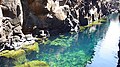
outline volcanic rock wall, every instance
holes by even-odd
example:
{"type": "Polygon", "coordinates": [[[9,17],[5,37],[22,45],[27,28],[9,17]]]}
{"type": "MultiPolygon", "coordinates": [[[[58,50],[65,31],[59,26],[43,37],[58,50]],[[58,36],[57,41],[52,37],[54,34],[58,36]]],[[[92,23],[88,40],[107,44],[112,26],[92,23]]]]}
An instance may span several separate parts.
{"type": "Polygon", "coordinates": [[[111,13],[110,11],[115,7],[111,8],[111,6],[113,6],[111,2],[109,2],[101,0],[102,1],[96,0],[0,0],[0,39],[0,44],[1,42],[0,48],[1,50],[6,49],[19,49],[22,45],[23,44],[29,44],[35,42],[35,40],[32,36],[40,38],[43,37],[47,37],[55,35],[61,34],[72,31],[77,32],[79,31],[80,26],[84,26],[89,24],[96,20],[100,19],[101,17],[105,17],[111,13]]]}
{"type": "Polygon", "coordinates": [[[24,19],[23,30],[24,34],[32,33],[34,37],[35,36],[38,37],[42,36],[37,34],[43,33],[40,31],[43,30],[47,33],[45,34],[55,35],[60,34],[71,31],[76,31],[76,33],[79,29],[79,26],[83,26],[87,25],[92,22],[101,18],[101,17],[105,17],[106,15],[110,14],[110,6],[111,6],[110,2],[95,0],[43,0],[22,0],[23,10],[24,15],[24,19]]]}
{"type": "Polygon", "coordinates": [[[23,45],[21,44],[26,44],[24,43],[28,40],[26,40],[26,36],[24,35],[22,31],[23,19],[23,12],[21,2],[20,0],[0,0],[0,49],[1,49],[0,51],[4,49],[18,49],[23,45]]]}

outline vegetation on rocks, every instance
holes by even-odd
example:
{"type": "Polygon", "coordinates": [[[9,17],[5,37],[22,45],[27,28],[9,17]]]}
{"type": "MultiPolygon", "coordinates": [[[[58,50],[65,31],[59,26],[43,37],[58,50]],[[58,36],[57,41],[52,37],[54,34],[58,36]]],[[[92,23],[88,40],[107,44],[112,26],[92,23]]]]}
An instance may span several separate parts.
{"type": "Polygon", "coordinates": [[[49,67],[49,66],[46,62],[37,60],[33,60],[35,61],[25,62],[24,64],[13,66],[16,67],[49,67]]]}
{"type": "MultiPolygon", "coordinates": [[[[4,57],[8,59],[13,59],[13,64],[17,66],[14,67],[49,67],[49,65],[45,62],[44,61],[50,59],[54,61],[55,62],[50,61],[49,64],[53,67],[84,67],[91,58],[91,56],[87,55],[86,52],[90,50],[90,49],[94,49],[92,45],[91,47],[87,45],[88,48],[85,53],[85,50],[73,51],[74,52],[69,51],[63,54],[61,54],[64,50],[65,49],[73,47],[73,41],[77,41],[78,43],[74,43],[81,45],[77,40],[79,31],[81,32],[85,30],[85,29],[89,29],[88,33],[89,32],[93,32],[96,30],[96,26],[100,25],[107,20],[101,17],[106,17],[110,12],[108,8],[111,6],[108,2],[99,0],[95,0],[93,3],[93,0],[85,0],[87,1],[81,0],[17,0],[9,0],[11,1],[4,0],[0,0],[0,26],[0,52],[0,57],[4,57]],[[60,47],[61,51],[60,49],[54,56],[50,53],[46,53],[46,57],[43,57],[42,61],[38,61],[38,60],[31,61],[27,60],[27,55],[33,52],[35,53],[39,53],[40,55],[39,43],[35,42],[38,37],[38,41],[44,44],[43,47],[47,45],[54,47],[60,47]],[[77,33],[76,36],[67,36],[61,35],[59,34],[67,33],[69,32],[73,32],[77,33]],[[59,35],[61,36],[51,39],[48,38],[49,37],[54,35],[59,35]],[[48,41],[44,41],[47,37],[48,41]],[[11,50],[6,50],[6,49],[10,49],[11,50]]],[[[40,50],[42,50],[47,52],[47,49],[44,49],[44,48],[40,50]]],[[[85,46],[80,46],[79,49],[83,47],[85,46]]]]}
{"type": "Polygon", "coordinates": [[[5,57],[9,59],[10,58],[14,60],[13,63],[14,64],[21,64],[21,63],[26,61],[26,56],[24,55],[26,55],[24,50],[20,49],[18,50],[7,50],[0,52],[0,57],[5,57]]]}
{"type": "Polygon", "coordinates": [[[28,52],[30,52],[34,51],[39,52],[39,46],[37,45],[40,45],[36,42],[32,45],[25,45],[21,48],[28,52]]]}
{"type": "Polygon", "coordinates": [[[87,28],[89,28],[93,26],[100,25],[107,21],[107,19],[106,18],[102,18],[100,19],[95,21],[85,26],[80,26],[80,30],[81,32],[85,30],[87,28]]]}
{"type": "Polygon", "coordinates": [[[59,35],[61,36],[53,40],[48,40],[45,42],[43,43],[46,44],[47,44],[51,45],[56,46],[69,47],[71,46],[73,41],[74,41],[74,38],[72,36],[70,37],[62,35],[59,35]]]}
{"type": "Polygon", "coordinates": [[[59,53],[55,55],[49,54],[48,54],[43,58],[42,59],[43,61],[47,60],[48,56],[50,60],[51,60],[53,61],[48,61],[48,62],[50,66],[51,67],[83,67],[87,64],[88,60],[89,62],[91,58],[92,57],[84,53],[84,51],[80,50],[82,51],[74,52],[66,52],[65,54],[61,54],[59,53]]]}
{"type": "Polygon", "coordinates": [[[0,53],[0,57],[5,57],[9,59],[10,58],[14,60],[13,63],[14,64],[16,65],[21,64],[27,61],[26,57],[26,53],[27,54],[34,51],[37,52],[39,52],[39,47],[37,42],[36,42],[32,45],[26,45],[21,48],[22,49],[14,50],[5,50],[1,52],[0,53]]]}

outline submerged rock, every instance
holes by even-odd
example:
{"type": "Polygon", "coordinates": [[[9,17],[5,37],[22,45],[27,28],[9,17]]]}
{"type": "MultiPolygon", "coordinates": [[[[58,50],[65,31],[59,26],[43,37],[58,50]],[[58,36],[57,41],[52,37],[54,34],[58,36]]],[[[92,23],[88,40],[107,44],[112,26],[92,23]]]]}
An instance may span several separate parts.
{"type": "Polygon", "coordinates": [[[25,62],[24,64],[13,66],[16,67],[49,67],[49,66],[46,62],[37,60],[33,60],[35,61],[25,62]]]}
{"type": "Polygon", "coordinates": [[[71,36],[72,37],[64,36],[61,35],[61,36],[51,41],[52,40],[48,40],[43,43],[44,45],[48,44],[52,46],[58,46],[65,47],[69,47],[73,44],[71,43],[77,38],[75,38],[71,36]]]}
{"type": "MultiPolygon", "coordinates": [[[[6,61],[8,60],[8,62],[10,58],[11,60],[11,64],[9,65],[18,65],[19,63],[19,65],[23,63],[27,62],[27,60],[26,56],[28,53],[35,52],[39,52],[39,48],[38,43],[35,43],[31,45],[26,45],[21,48],[22,49],[16,50],[5,50],[1,52],[0,53],[0,58],[4,57],[6,60],[1,60],[3,61],[1,62],[6,61]]],[[[10,64],[5,64],[8,65],[10,64]]]]}
{"type": "Polygon", "coordinates": [[[15,59],[19,57],[24,54],[25,54],[25,51],[20,49],[21,50],[14,51],[16,50],[10,50],[12,51],[6,50],[1,52],[0,55],[1,56],[3,56],[7,58],[11,58],[15,59]]]}
{"type": "Polygon", "coordinates": [[[0,51],[0,56],[3,56],[7,58],[13,58],[14,59],[26,53],[27,52],[25,51],[30,52],[34,51],[39,52],[39,48],[38,43],[33,43],[35,44],[27,45],[22,46],[22,48],[18,50],[5,50],[1,52],[0,51]]]}
{"type": "Polygon", "coordinates": [[[10,61],[15,61],[13,59],[9,58],[9,59],[5,57],[0,57],[1,62],[0,63],[0,67],[13,67],[14,63],[13,65],[13,62],[10,61]]]}
{"type": "Polygon", "coordinates": [[[10,50],[3,51],[0,53],[0,57],[3,57],[7,59],[2,61],[4,62],[6,61],[10,61],[8,60],[11,59],[10,63],[11,61],[11,64],[5,64],[8,65],[13,65],[20,64],[26,61],[26,55],[24,50],[21,49],[16,51],[14,50],[8,51],[10,50]]]}

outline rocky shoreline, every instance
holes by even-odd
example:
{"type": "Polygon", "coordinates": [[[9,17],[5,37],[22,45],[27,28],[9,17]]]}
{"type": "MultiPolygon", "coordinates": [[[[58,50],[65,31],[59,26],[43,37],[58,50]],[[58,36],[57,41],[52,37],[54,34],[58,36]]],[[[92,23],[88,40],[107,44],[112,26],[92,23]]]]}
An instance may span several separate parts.
{"type": "MultiPolygon", "coordinates": [[[[28,49],[28,51],[30,47],[31,50],[33,45],[36,41],[40,40],[40,41],[45,39],[51,36],[67,33],[65,32],[78,32],[85,29],[86,28],[101,24],[102,21],[104,21],[103,19],[113,12],[118,12],[119,10],[118,5],[113,5],[117,3],[111,3],[114,1],[108,1],[100,0],[102,1],[96,0],[6,0],[0,0],[0,41],[0,57],[6,57],[4,53],[7,49],[8,54],[9,54],[9,51],[13,50],[14,53],[13,54],[17,51],[18,55],[21,53],[21,49],[28,49]],[[23,46],[26,46],[26,44],[29,48],[23,48],[23,46]],[[20,52],[19,51],[20,49],[20,52]]],[[[23,53],[25,51],[23,50],[22,50],[23,53]]],[[[12,57],[8,57],[6,58],[10,58],[12,57]]],[[[30,51],[34,51],[34,48],[33,50],[30,51]]],[[[45,66],[47,67],[49,65],[45,66]]],[[[20,65],[23,66],[25,65],[20,65]]]]}
{"type": "Polygon", "coordinates": [[[1,43],[0,47],[0,51],[4,50],[5,49],[17,49],[21,48],[23,44],[31,44],[35,42],[36,38],[43,38],[43,39],[48,37],[61,34],[72,31],[73,32],[78,32],[82,27],[80,26],[86,26],[99,19],[104,18],[112,12],[119,10],[116,6],[114,6],[115,3],[112,4],[112,0],[111,2],[107,1],[102,1],[94,0],[96,1],[90,0],[91,1],[85,0],[75,0],[71,1],[65,0],[61,1],[53,0],[43,0],[45,1],[39,0],[40,1],[34,0],[17,0],[19,1],[13,0],[7,0],[9,1],[4,0],[0,0],[0,19],[2,23],[0,25],[1,26],[0,31],[0,43],[1,43]]]}

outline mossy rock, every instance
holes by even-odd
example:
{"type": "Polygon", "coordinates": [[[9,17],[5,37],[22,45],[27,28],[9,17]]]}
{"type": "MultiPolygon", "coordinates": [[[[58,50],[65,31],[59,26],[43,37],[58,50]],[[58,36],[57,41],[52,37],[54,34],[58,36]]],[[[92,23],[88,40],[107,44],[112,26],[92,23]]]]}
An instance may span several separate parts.
{"type": "Polygon", "coordinates": [[[34,60],[35,61],[25,62],[24,64],[13,66],[16,67],[49,67],[49,66],[46,62],[42,61],[34,60]]]}
{"type": "Polygon", "coordinates": [[[17,50],[7,50],[0,52],[0,56],[3,56],[7,58],[14,58],[14,59],[19,57],[25,54],[25,51],[21,49],[17,50]]]}
{"type": "Polygon", "coordinates": [[[14,50],[7,50],[0,52],[0,57],[5,57],[9,59],[10,58],[14,60],[13,63],[14,64],[16,65],[19,64],[23,63],[27,61],[26,56],[26,54],[31,52],[34,51],[39,52],[39,47],[37,42],[36,42],[32,45],[33,44],[29,45],[26,45],[21,48],[22,49],[14,50]]]}
{"type": "Polygon", "coordinates": [[[89,27],[97,25],[100,25],[104,22],[106,22],[106,19],[104,18],[97,20],[91,23],[84,27],[89,27]]]}
{"type": "Polygon", "coordinates": [[[0,56],[8,58],[8,61],[10,57],[12,59],[15,60],[11,62],[16,65],[16,64],[20,64],[26,61],[26,55],[24,50],[22,49],[18,49],[20,50],[7,50],[0,52],[0,56]]]}
{"type": "Polygon", "coordinates": [[[85,29],[96,25],[100,25],[105,22],[106,22],[107,19],[106,18],[102,18],[100,19],[95,21],[91,23],[86,26],[80,26],[80,30],[81,32],[85,30],[85,29]]]}
{"type": "Polygon", "coordinates": [[[48,44],[54,46],[69,47],[71,46],[73,41],[74,41],[74,38],[72,37],[70,37],[62,35],[61,36],[53,40],[48,40],[42,44],[46,44],[44,45],[48,44]]]}
{"type": "Polygon", "coordinates": [[[37,45],[40,45],[36,42],[32,45],[26,45],[21,48],[28,52],[30,52],[34,51],[39,52],[39,46],[37,45]]]}
{"type": "Polygon", "coordinates": [[[85,26],[80,26],[80,32],[84,31],[86,28],[85,26]]]}
{"type": "Polygon", "coordinates": [[[0,52],[0,56],[3,56],[7,58],[13,58],[14,59],[19,57],[25,54],[26,54],[25,50],[30,52],[31,50],[31,52],[34,51],[38,52],[39,51],[39,47],[37,42],[32,45],[26,45],[21,48],[22,49],[16,50],[7,50],[0,52]]]}

